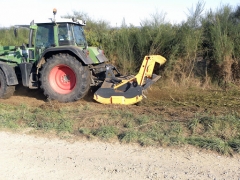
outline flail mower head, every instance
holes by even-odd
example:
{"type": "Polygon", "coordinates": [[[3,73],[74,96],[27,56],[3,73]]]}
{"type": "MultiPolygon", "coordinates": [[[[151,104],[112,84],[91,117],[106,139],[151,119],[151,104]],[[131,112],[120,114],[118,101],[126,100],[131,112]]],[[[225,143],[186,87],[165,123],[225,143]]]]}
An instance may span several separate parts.
{"type": "Polygon", "coordinates": [[[163,57],[159,55],[152,55],[148,56],[145,56],[140,69],[137,75],[135,76],[125,76],[115,77],[111,75],[112,76],[107,76],[102,85],[95,93],[94,95],[94,99],[100,103],[105,104],[126,104],[124,105],[134,104],[141,101],[142,100],[144,96],[143,91],[145,90],[151,85],[159,79],[161,77],[154,74],[153,75],[153,71],[155,64],[155,63],[159,63],[161,65],[165,63],[166,59],[163,57]]]}

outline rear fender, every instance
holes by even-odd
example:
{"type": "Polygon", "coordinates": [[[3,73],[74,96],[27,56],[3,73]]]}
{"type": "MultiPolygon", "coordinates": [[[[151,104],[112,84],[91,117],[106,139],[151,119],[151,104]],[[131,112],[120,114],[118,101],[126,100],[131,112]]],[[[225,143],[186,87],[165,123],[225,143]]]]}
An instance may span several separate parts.
{"type": "MultiPolygon", "coordinates": [[[[54,47],[46,49],[42,55],[42,57],[46,57],[51,54],[65,53],[72,54],[80,59],[83,63],[83,64],[87,65],[94,64],[94,62],[87,56],[86,55],[80,48],[73,46],[61,46],[59,47],[54,47]]],[[[40,59],[42,59],[41,57],[40,59]]]]}
{"type": "Polygon", "coordinates": [[[6,64],[2,64],[2,62],[0,65],[0,69],[3,71],[6,78],[7,85],[16,85],[18,84],[18,80],[15,72],[13,68],[13,67],[10,66],[6,64]]]}

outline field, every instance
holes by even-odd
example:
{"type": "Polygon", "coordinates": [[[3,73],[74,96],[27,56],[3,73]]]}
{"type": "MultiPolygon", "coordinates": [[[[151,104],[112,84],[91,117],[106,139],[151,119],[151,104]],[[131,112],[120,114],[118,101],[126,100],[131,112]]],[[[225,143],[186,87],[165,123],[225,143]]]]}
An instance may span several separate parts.
{"type": "MultiPolygon", "coordinates": [[[[16,130],[24,128],[29,128],[35,131],[43,133],[53,131],[61,137],[75,136],[106,141],[117,141],[121,143],[137,143],[143,146],[171,146],[175,147],[190,145],[214,151],[223,154],[232,155],[240,152],[240,130],[239,99],[240,91],[239,87],[240,77],[240,34],[240,6],[232,7],[225,5],[215,10],[209,10],[203,15],[204,2],[198,2],[195,8],[189,9],[186,22],[178,24],[172,24],[164,20],[164,16],[158,12],[150,16],[153,18],[142,20],[141,27],[127,26],[125,22],[118,28],[111,27],[107,22],[94,20],[82,12],[75,11],[72,15],[68,15],[64,17],[74,17],[87,20],[87,25],[85,29],[86,38],[89,46],[102,47],[111,64],[115,65],[124,75],[131,74],[136,74],[145,55],[156,54],[164,56],[168,61],[162,66],[155,68],[155,73],[164,77],[150,89],[146,94],[148,98],[136,105],[126,106],[98,104],[92,100],[93,91],[84,99],[76,102],[64,104],[53,101],[47,101],[40,90],[36,91],[25,89],[19,86],[14,96],[6,100],[0,100],[0,127],[16,130]]],[[[10,28],[0,28],[0,45],[4,46],[28,43],[28,33],[26,29],[19,30],[18,38],[13,37],[14,26],[10,28]]]]}
{"type": "MultiPolygon", "coordinates": [[[[168,60],[164,65],[155,67],[154,73],[163,77],[144,94],[148,97],[136,105],[102,105],[93,100],[93,89],[84,99],[66,104],[47,100],[43,94],[42,90],[31,90],[18,85],[15,94],[9,99],[0,99],[0,179],[131,179],[239,179],[240,173],[240,82],[240,6],[232,7],[228,5],[221,6],[215,10],[204,11],[204,2],[200,1],[187,12],[187,20],[175,25],[165,21],[165,16],[160,12],[152,13],[150,19],[142,20],[140,27],[128,26],[124,19],[120,27],[111,27],[108,22],[101,20],[96,21],[83,12],[74,11],[72,15],[69,14],[63,17],[83,19],[88,21],[84,29],[88,45],[101,48],[111,64],[117,67],[123,75],[136,74],[140,68],[143,58],[147,55],[162,55],[168,60]]],[[[29,44],[27,29],[19,29],[18,38],[14,36],[14,27],[6,28],[0,27],[0,46],[29,44]]]]}
{"type": "Polygon", "coordinates": [[[178,88],[170,88],[161,86],[161,81],[152,87],[146,94],[148,98],[136,105],[127,106],[119,105],[103,105],[92,100],[92,92],[85,99],[70,103],[61,103],[47,100],[40,90],[31,90],[18,86],[14,96],[9,99],[5,99],[0,100],[0,127],[3,129],[11,129],[15,131],[22,129],[31,129],[30,133],[41,133],[45,134],[53,132],[62,138],[69,138],[69,137],[93,139],[102,141],[126,143],[137,143],[142,146],[167,147],[165,146],[178,147],[186,145],[192,145],[198,147],[215,151],[222,154],[232,155],[240,152],[240,135],[239,98],[240,92],[237,88],[228,91],[218,90],[187,89],[181,88],[180,92],[178,88]]]}

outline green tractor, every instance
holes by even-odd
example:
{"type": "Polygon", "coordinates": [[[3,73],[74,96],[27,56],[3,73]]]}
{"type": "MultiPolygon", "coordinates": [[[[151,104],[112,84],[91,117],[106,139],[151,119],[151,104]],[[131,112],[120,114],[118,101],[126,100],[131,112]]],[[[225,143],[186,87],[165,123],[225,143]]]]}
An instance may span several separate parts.
{"type": "Polygon", "coordinates": [[[150,56],[146,56],[138,76],[122,76],[116,68],[112,65],[107,63],[108,61],[102,50],[96,47],[89,47],[85,37],[83,28],[86,24],[85,21],[74,19],[62,19],[58,21],[55,20],[56,9],[53,10],[54,18],[48,22],[38,23],[31,22],[30,26],[16,26],[15,33],[17,37],[17,29],[22,27],[29,28],[29,37],[27,45],[23,44],[20,46],[4,46],[0,47],[0,98],[8,98],[14,94],[15,86],[20,83],[24,86],[33,89],[41,88],[46,96],[51,100],[56,100],[60,102],[70,102],[78,100],[84,97],[92,86],[99,87],[94,95],[94,99],[100,103],[109,104],[133,104],[142,100],[143,95],[143,91],[160,77],[153,74],[152,73],[155,62],[162,64],[166,61],[163,57],[158,55],[150,56]]]}

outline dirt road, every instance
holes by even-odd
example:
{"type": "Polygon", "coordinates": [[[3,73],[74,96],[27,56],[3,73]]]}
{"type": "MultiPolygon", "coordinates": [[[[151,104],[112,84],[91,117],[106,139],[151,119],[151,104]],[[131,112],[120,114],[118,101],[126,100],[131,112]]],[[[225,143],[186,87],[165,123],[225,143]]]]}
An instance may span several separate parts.
{"type": "Polygon", "coordinates": [[[117,143],[107,143],[83,140],[79,140],[74,142],[69,142],[55,138],[34,137],[34,135],[21,134],[15,134],[8,132],[0,132],[0,179],[7,180],[13,180],[17,179],[22,180],[35,180],[58,179],[62,180],[71,179],[71,180],[92,179],[168,179],[240,179],[240,156],[227,157],[214,153],[204,152],[191,147],[177,149],[161,148],[147,148],[131,145],[124,145],[117,143]]]}

